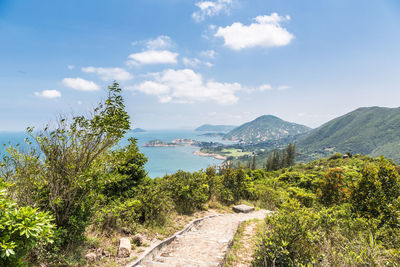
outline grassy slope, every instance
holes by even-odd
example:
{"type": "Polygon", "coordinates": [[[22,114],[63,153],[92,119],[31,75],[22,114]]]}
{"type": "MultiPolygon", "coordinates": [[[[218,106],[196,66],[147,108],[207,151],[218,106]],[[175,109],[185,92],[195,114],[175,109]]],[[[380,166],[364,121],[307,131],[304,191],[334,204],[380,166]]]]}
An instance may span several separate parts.
{"type": "Polygon", "coordinates": [[[331,151],[356,153],[365,154],[376,156],[383,155],[390,157],[397,161],[400,161],[400,154],[398,149],[400,145],[400,108],[391,108],[371,107],[369,108],[360,108],[343,116],[337,118],[326,123],[298,141],[297,148],[306,153],[313,153],[325,155],[331,151]],[[333,151],[328,149],[333,147],[333,151]]]}

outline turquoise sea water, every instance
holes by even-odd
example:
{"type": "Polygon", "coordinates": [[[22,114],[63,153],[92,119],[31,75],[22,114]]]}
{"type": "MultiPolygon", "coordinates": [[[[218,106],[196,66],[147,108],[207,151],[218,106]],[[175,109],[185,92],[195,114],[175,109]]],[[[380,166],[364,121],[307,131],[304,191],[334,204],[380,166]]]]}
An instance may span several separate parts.
{"type": "MultiPolygon", "coordinates": [[[[148,161],[145,167],[150,177],[153,178],[162,176],[166,174],[171,174],[179,170],[190,171],[195,171],[206,168],[209,166],[219,165],[223,161],[208,157],[200,157],[192,153],[200,148],[194,147],[144,147],[143,145],[150,140],[159,139],[168,142],[178,138],[184,138],[193,139],[201,141],[205,141],[222,142],[220,138],[200,136],[201,132],[185,130],[154,130],[141,133],[128,133],[122,141],[121,145],[125,144],[127,138],[132,137],[137,138],[140,151],[145,154],[148,159],[148,161]]],[[[26,134],[22,132],[17,132],[13,133],[9,132],[0,133],[0,144],[5,144],[10,143],[13,145],[20,144],[23,149],[26,134]]]]}

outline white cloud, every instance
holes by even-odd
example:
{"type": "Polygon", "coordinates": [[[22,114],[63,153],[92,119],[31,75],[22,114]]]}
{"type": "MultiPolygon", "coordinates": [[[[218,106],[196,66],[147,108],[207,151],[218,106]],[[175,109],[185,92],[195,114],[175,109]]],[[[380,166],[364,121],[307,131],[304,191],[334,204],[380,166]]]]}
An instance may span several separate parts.
{"type": "Polygon", "coordinates": [[[38,97],[47,98],[51,99],[60,98],[62,93],[57,90],[44,90],[40,92],[34,92],[34,95],[38,97]]]}
{"type": "Polygon", "coordinates": [[[115,80],[120,81],[124,81],[131,80],[133,77],[130,73],[125,70],[121,68],[102,68],[100,67],[98,68],[90,66],[88,67],[82,68],[82,71],[88,73],[94,73],[100,76],[102,80],[106,81],[115,80]]]}
{"type": "Polygon", "coordinates": [[[270,47],[275,47],[288,45],[294,37],[294,35],[290,33],[280,25],[281,22],[290,20],[290,16],[280,16],[276,13],[272,13],[271,15],[259,16],[255,18],[255,22],[247,26],[239,22],[234,22],[231,26],[223,27],[219,27],[217,31],[214,35],[216,37],[222,37],[224,40],[224,44],[232,49],[237,50],[258,46],[267,48],[270,47]]]}
{"type": "Polygon", "coordinates": [[[151,95],[156,95],[161,103],[173,102],[182,103],[191,103],[201,101],[214,101],[220,104],[232,104],[237,102],[239,98],[235,94],[235,93],[244,89],[239,83],[222,83],[211,80],[204,80],[201,74],[199,74],[190,69],[177,70],[169,69],[167,70],[153,75],[154,79],[151,81],[146,81],[138,85],[129,87],[129,89],[151,95]]]}
{"type": "Polygon", "coordinates": [[[177,61],[178,53],[176,53],[166,50],[148,50],[141,52],[132,54],[128,56],[129,59],[127,63],[129,65],[151,64],[173,64],[177,63],[177,61]]]}
{"type": "Polygon", "coordinates": [[[217,54],[216,51],[212,50],[206,50],[201,52],[200,51],[200,55],[203,57],[204,57],[208,58],[213,59],[215,58],[217,54]]]}
{"type": "Polygon", "coordinates": [[[156,39],[152,39],[145,42],[147,49],[152,50],[160,49],[169,48],[173,46],[173,43],[170,37],[169,36],[161,35],[162,36],[158,36],[156,39]]]}
{"type": "Polygon", "coordinates": [[[208,17],[215,16],[224,11],[224,12],[228,12],[232,4],[232,0],[218,0],[214,1],[204,1],[198,2],[195,4],[200,10],[197,11],[192,14],[192,18],[197,22],[203,21],[206,17],[208,17]]]}
{"type": "Polygon", "coordinates": [[[90,81],[80,78],[64,78],[62,81],[62,83],[66,86],[76,90],[85,91],[96,91],[100,89],[100,88],[97,84],[92,81],[90,81]]]}
{"type": "Polygon", "coordinates": [[[211,63],[206,61],[202,61],[197,58],[190,59],[185,57],[182,61],[185,66],[190,67],[198,67],[200,65],[204,65],[208,67],[212,67],[214,65],[211,63]]]}
{"type": "Polygon", "coordinates": [[[66,67],[70,70],[74,69],[76,67],[73,65],[69,65],[66,67]]]}
{"type": "Polygon", "coordinates": [[[263,92],[264,91],[268,91],[273,89],[271,85],[267,84],[263,84],[265,85],[262,85],[258,87],[259,91],[263,92]]]}

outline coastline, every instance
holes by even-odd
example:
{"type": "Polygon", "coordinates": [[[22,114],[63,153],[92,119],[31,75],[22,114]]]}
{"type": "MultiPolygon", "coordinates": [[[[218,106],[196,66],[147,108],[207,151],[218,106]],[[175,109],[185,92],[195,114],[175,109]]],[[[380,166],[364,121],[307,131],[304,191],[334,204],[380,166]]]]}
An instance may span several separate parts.
{"type": "Polygon", "coordinates": [[[206,153],[200,151],[200,150],[196,150],[198,151],[193,152],[193,154],[204,157],[213,157],[215,159],[222,160],[226,160],[227,158],[227,157],[219,155],[220,154],[210,153],[206,153]]]}

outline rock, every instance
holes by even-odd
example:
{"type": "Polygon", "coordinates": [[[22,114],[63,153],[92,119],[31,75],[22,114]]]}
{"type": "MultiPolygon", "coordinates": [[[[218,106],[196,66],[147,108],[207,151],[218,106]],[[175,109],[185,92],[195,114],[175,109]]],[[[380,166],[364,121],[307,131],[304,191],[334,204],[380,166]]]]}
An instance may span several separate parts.
{"type": "Polygon", "coordinates": [[[97,250],[96,248],[96,255],[101,258],[104,254],[104,250],[102,248],[98,248],[97,250]]]}
{"type": "Polygon", "coordinates": [[[247,213],[251,212],[255,210],[254,207],[249,206],[241,204],[242,205],[237,205],[232,207],[233,211],[237,212],[238,213],[247,213]]]}
{"type": "Polygon", "coordinates": [[[97,253],[91,252],[85,255],[85,259],[90,262],[93,262],[97,260],[97,255],[95,254],[97,253]]]}
{"type": "Polygon", "coordinates": [[[125,257],[129,257],[130,255],[131,247],[131,243],[129,238],[128,238],[125,237],[120,239],[118,251],[118,257],[122,258],[125,257]]]}
{"type": "Polygon", "coordinates": [[[132,232],[129,228],[125,227],[124,226],[121,230],[123,234],[128,235],[132,234],[132,232]]]}
{"type": "Polygon", "coordinates": [[[134,244],[137,244],[135,245],[140,246],[144,244],[144,237],[142,235],[138,234],[134,235],[136,236],[133,236],[132,240],[134,244]]]}

